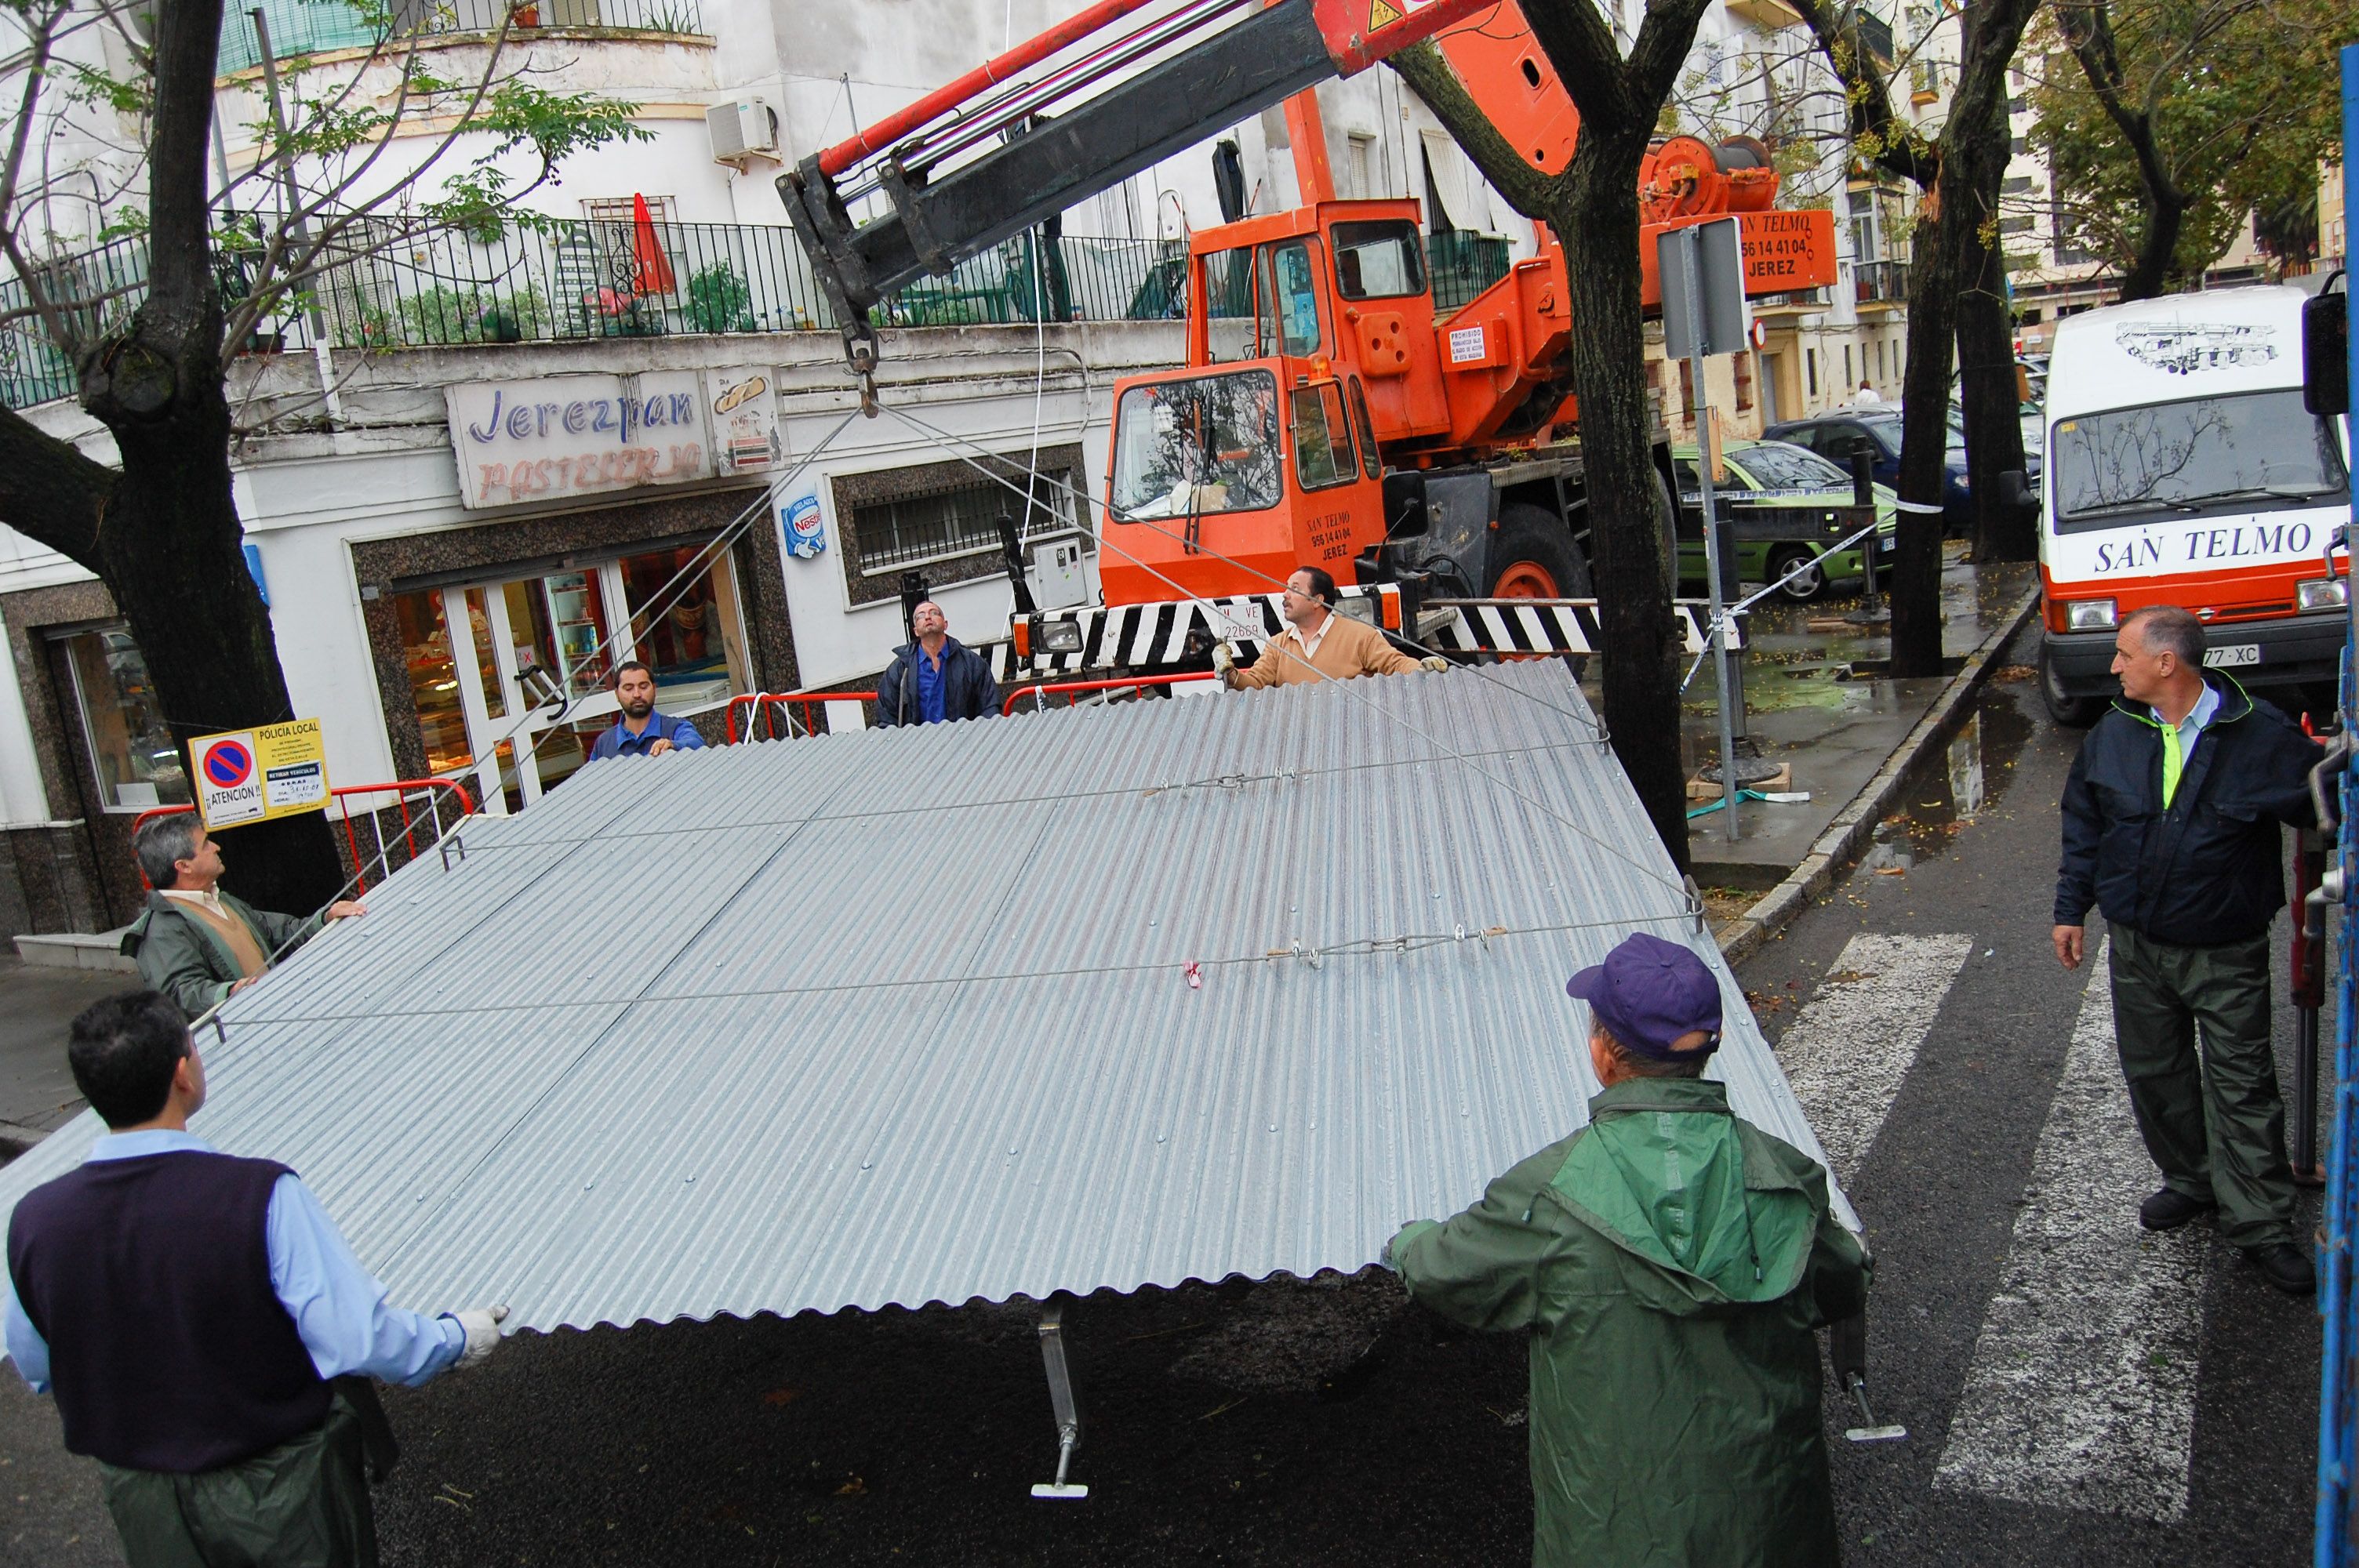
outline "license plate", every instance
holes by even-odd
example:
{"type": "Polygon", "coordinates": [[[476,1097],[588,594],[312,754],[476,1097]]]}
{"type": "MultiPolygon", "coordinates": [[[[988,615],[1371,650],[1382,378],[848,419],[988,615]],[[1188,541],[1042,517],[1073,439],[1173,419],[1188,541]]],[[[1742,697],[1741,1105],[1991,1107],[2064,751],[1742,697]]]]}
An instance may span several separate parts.
{"type": "Polygon", "coordinates": [[[2206,651],[2204,665],[2214,667],[2234,667],[2256,666],[2262,662],[2258,643],[2244,643],[2212,646],[2206,651]]]}
{"type": "Polygon", "coordinates": [[[1890,554],[1895,551],[1897,545],[1897,536],[1888,535],[1879,536],[1878,554],[1890,554]]]}

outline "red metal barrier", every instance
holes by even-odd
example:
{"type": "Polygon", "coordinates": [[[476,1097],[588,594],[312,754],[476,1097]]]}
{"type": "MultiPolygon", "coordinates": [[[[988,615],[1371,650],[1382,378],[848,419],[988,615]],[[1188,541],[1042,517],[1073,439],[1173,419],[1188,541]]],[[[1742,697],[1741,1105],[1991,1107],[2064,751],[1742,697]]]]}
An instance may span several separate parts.
{"type": "MultiPolygon", "coordinates": [[[[755,738],[750,718],[745,739],[776,739],[777,732],[774,722],[767,717],[772,708],[794,705],[802,706],[801,728],[804,733],[815,733],[814,706],[834,701],[874,701],[878,695],[874,691],[757,693],[742,695],[732,699],[726,712],[728,742],[735,745],[741,739],[738,730],[738,712],[741,705],[764,715],[764,735],[755,738]]],[[[789,735],[793,732],[789,718],[789,735]]]]}
{"type": "Polygon", "coordinates": [[[1049,693],[1073,693],[1123,689],[1145,689],[1217,678],[1212,672],[1196,672],[1178,675],[1038,684],[1019,687],[1009,694],[1003,706],[1003,716],[1011,715],[1019,700],[1028,694],[1036,698],[1036,712],[1046,707],[1037,699],[1049,693]]]}
{"type": "MultiPolygon", "coordinates": [[[[428,794],[430,817],[436,827],[436,838],[440,836],[440,798],[435,792],[446,791],[456,796],[457,817],[473,814],[477,806],[466,786],[456,779],[431,777],[332,789],[330,794],[336,804],[355,871],[356,892],[367,891],[366,864],[358,847],[350,796],[393,794],[401,815],[402,835],[413,859],[419,851],[410,798],[420,792],[428,794]]],[[[153,807],[137,815],[132,826],[133,837],[149,819],[194,811],[190,805],[153,807]]],[[[382,827],[374,827],[378,838],[378,854],[381,859],[385,849],[382,827]]],[[[372,819],[381,807],[364,808],[372,819]]],[[[152,888],[142,870],[143,887],[152,888]]]]}

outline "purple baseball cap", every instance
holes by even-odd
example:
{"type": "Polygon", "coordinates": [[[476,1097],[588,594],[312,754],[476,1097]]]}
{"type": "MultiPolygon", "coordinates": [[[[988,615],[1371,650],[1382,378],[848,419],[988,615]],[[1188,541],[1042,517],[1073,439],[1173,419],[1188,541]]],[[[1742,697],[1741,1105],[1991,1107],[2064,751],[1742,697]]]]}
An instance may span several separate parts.
{"type": "Polygon", "coordinates": [[[1658,1061],[1686,1061],[1715,1051],[1723,1021],[1722,995],[1716,980],[1703,962],[1687,946],[1641,932],[1629,936],[1610,952],[1602,965],[1577,972],[1566,984],[1567,994],[1590,1004],[1596,1017],[1614,1039],[1635,1054],[1658,1061]],[[1711,1036],[1699,1050],[1675,1051],[1671,1043],[1699,1030],[1711,1036]]]}

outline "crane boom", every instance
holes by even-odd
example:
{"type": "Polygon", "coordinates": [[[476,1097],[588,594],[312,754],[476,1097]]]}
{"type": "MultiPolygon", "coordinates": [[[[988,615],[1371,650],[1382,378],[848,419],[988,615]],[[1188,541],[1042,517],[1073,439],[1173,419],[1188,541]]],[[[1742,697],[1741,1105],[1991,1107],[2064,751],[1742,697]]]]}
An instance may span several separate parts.
{"type": "Polygon", "coordinates": [[[778,189],[841,327],[856,369],[874,365],[874,340],[866,312],[897,288],[954,265],[1243,119],[1328,79],[1350,75],[1498,2],[1486,0],[1184,0],[1175,8],[1145,0],[1104,0],[972,71],[865,132],[810,157],[779,178],[778,189]],[[863,222],[852,217],[852,204],[873,193],[885,197],[890,211],[863,222]]]}

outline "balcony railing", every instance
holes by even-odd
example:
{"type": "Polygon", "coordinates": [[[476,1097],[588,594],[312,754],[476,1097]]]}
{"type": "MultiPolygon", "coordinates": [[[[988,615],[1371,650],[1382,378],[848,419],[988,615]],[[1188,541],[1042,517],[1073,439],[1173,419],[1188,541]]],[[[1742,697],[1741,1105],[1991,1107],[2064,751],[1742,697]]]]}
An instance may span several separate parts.
{"type": "Polygon", "coordinates": [[[1445,232],[1427,235],[1426,247],[1434,308],[1439,312],[1457,309],[1506,275],[1510,263],[1508,242],[1505,238],[1462,232],[1445,232]]]}
{"type": "Polygon", "coordinates": [[[1902,261],[1886,260],[1857,264],[1854,269],[1854,303],[1859,307],[1904,306],[1908,297],[1908,263],[1902,261]]]}
{"type": "MultiPolygon", "coordinates": [[[[255,349],[308,342],[314,306],[331,346],[365,351],[680,334],[771,333],[832,329],[832,322],[793,230],[781,226],[656,222],[646,234],[630,222],[568,220],[482,235],[405,220],[369,219],[352,225],[325,266],[279,316],[256,324],[255,349]]],[[[1181,319],[1185,310],[1186,245],[1179,241],[1063,237],[1045,248],[1027,233],[961,264],[950,277],[911,284],[875,311],[880,324],[923,327],[1181,319]]],[[[76,335],[92,340],[127,317],[146,292],[147,243],[136,236],[47,265],[41,276],[47,297],[70,301],[76,335]]],[[[33,315],[23,278],[0,279],[0,404],[19,408],[73,394],[74,366],[33,315]]],[[[1429,237],[1428,254],[1437,309],[1455,309],[1507,272],[1508,243],[1496,237],[1448,233],[1429,237]]],[[[224,298],[242,298],[252,287],[240,255],[224,250],[215,263],[224,298]]]]}
{"type": "MultiPolygon", "coordinates": [[[[260,0],[275,56],[279,59],[344,49],[372,49],[390,38],[405,44],[412,33],[429,37],[492,34],[508,23],[512,37],[522,40],[549,28],[697,35],[704,33],[699,0],[384,0],[373,6],[333,0],[260,0]]],[[[249,11],[255,7],[240,0],[225,10],[216,70],[224,75],[260,64],[259,46],[249,11]]]]}

